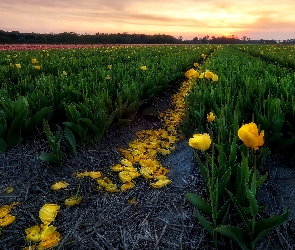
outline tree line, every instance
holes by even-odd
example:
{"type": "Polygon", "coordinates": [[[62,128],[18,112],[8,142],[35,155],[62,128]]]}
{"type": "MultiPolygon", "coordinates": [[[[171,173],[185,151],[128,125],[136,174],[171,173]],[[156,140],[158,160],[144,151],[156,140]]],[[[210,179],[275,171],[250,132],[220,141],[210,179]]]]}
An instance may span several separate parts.
{"type": "MultiPolygon", "coordinates": [[[[207,35],[203,37],[196,37],[191,40],[184,40],[181,35],[177,38],[170,35],[160,34],[151,35],[141,34],[130,34],[126,32],[122,33],[110,33],[80,34],[73,32],[64,32],[56,34],[52,33],[22,33],[18,31],[8,31],[0,30],[0,44],[13,44],[17,43],[22,44],[246,44],[268,43],[271,44],[279,43],[275,40],[266,40],[262,39],[258,40],[252,40],[246,36],[244,36],[240,39],[234,35],[217,37],[213,35],[211,38],[207,35]]],[[[280,43],[295,44],[295,39],[290,39],[279,41],[280,43]]]]}

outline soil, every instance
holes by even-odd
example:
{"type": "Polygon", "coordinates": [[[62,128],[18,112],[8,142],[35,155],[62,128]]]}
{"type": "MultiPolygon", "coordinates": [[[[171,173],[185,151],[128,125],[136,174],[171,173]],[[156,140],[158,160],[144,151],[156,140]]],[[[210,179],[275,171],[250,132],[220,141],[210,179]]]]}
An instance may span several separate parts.
{"type": "MultiPolygon", "coordinates": [[[[147,107],[153,107],[157,110],[163,111],[170,106],[170,99],[175,90],[170,90],[140,109],[135,119],[129,126],[121,127],[112,126],[99,143],[91,143],[84,148],[78,147],[78,156],[73,158],[63,145],[65,162],[62,167],[38,161],[37,158],[41,152],[51,152],[45,134],[40,133],[33,137],[23,140],[21,144],[8,150],[0,156],[0,205],[9,204],[17,200],[19,204],[10,212],[18,218],[13,224],[3,229],[0,238],[0,250],[17,250],[29,245],[25,241],[25,229],[40,223],[38,216],[39,209],[46,203],[54,203],[62,205],[54,224],[62,235],[61,243],[54,249],[80,250],[85,249],[184,249],[214,249],[210,238],[206,232],[199,224],[193,212],[194,208],[184,197],[184,193],[191,192],[196,193],[201,196],[207,196],[203,177],[199,171],[197,162],[194,156],[194,149],[188,146],[187,139],[183,139],[177,143],[175,151],[169,155],[160,157],[161,163],[170,170],[168,177],[172,180],[171,184],[161,189],[153,189],[147,180],[140,178],[136,181],[136,186],[132,189],[124,192],[112,193],[97,190],[95,182],[91,179],[78,179],[73,176],[73,172],[88,171],[100,171],[119,183],[118,177],[108,167],[117,163],[123,158],[118,149],[126,147],[129,142],[136,138],[135,132],[144,129],[153,129],[161,127],[161,120],[156,116],[142,116],[142,110],[147,107]],[[78,189],[83,198],[82,202],[79,206],[67,207],[63,205],[65,199],[76,193],[78,189]],[[50,190],[52,184],[63,179],[71,185],[66,189],[55,191],[50,190]],[[3,190],[8,186],[14,187],[14,191],[7,195],[3,190]],[[135,203],[128,202],[135,197],[135,203]]],[[[259,202],[269,206],[266,214],[271,215],[283,212],[285,205],[290,209],[290,219],[258,243],[256,249],[294,249],[295,243],[295,158],[279,155],[270,155],[263,166],[262,172],[268,171],[270,176],[259,192],[259,202]]],[[[218,249],[239,249],[239,246],[225,238],[218,249]]]]}

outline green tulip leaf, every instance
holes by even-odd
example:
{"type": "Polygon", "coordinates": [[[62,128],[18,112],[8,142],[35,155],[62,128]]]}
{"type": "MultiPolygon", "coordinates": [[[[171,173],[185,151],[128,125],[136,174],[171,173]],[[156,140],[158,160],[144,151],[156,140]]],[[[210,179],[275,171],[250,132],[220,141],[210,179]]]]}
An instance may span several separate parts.
{"type": "Polygon", "coordinates": [[[271,217],[268,219],[263,219],[255,223],[254,234],[254,239],[253,243],[257,242],[259,240],[268,234],[275,228],[282,224],[283,223],[287,220],[288,220],[289,214],[289,210],[287,210],[281,215],[275,215],[271,217]]]}
{"type": "Polygon", "coordinates": [[[212,216],[212,211],[211,206],[208,205],[206,201],[197,195],[193,193],[188,193],[184,195],[187,200],[194,205],[197,209],[203,213],[208,216],[212,216]]]}
{"type": "Polygon", "coordinates": [[[1,137],[0,139],[0,153],[4,153],[7,149],[7,144],[1,137]]]}
{"type": "Polygon", "coordinates": [[[37,158],[40,159],[42,161],[49,162],[54,164],[59,165],[61,166],[62,162],[60,160],[56,155],[49,153],[43,153],[37,158]]]}
{"type": "Polygon", "coordinates": [[[74,156],[77,156],[76,146],[76,142],[75,137],[72,131],[69,127],[65,126],[64,131],[65,136],[69,145],[68,146],[71,151],[72,152],[74,156]]]}
{"type": "Polygon", "coordinates": [[[225,225],[223,225],[215,229],[217,232],[228,237],[238,243],[243,250],[249,250],[250,248],[247,242],[249,242],[249,235],[242,229],[237,227],[225,225]]]}
{"type": "Polygon", "coordinates": [[[198,210],[199,209],[195,209],[195,211],[194,212],[201,225],[205,228],[212,237],[214,237],[214,231],[212,226],[211,223],[210,223],[202,216],[198,210]]]}
{"type": "Polygon", "coordinates": [[[22,139],[21,134],[23,122],[25,121],[28,111],[28,109],[25,109],[19,113],[14,119],[8,131],[7,138],[7,144],[10,146],[14,146],[18,145],[21,141],[22,139]]]}
{"type": "Polygon", "coordinates": [[[0,138],[4,138],[5,134],[6,136],[7,128],[6,119],[3,117],[1,117],[0,120],[0,138]]]}

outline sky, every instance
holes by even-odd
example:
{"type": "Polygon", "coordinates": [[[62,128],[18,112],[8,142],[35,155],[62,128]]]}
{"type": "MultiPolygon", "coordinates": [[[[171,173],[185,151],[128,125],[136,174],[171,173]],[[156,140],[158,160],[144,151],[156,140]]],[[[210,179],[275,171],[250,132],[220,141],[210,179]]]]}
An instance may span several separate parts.
{"type": "Polygon", "coordinates": [[[295,39],[295,0],[278,0],[274,1],[256,0],[239,1],[235,0],[220,1],[216,0],[103,0],[0,0],[0,30],[42,33],[50,33],[73,32],[81,34],[110,33],[121,33],[126,32],[130,34],[162,34],[171,35],[177,38],[181,36],[186,39],[200,38],[204,36],[220,36],[235,35],[239,37],[246,36],[252,40],[259,39],[273,39],[277,40],[290,39],[295,39]]]}

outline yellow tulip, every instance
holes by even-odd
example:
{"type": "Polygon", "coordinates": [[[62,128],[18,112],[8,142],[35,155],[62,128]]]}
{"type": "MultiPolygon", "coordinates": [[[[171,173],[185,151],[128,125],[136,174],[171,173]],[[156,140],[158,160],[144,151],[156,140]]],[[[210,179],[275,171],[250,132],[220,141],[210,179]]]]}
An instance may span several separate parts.
{"type": "Polygon", "coordinates": [[[265,143],[263,138],[264,136],[264,131],[263,129],[259,135],[258,130],[256,123],[252,122],[251,123],[243,125],[239,130],[238,133],[239,138],[244,142],[247,147],[252,148],[255,150],[256,150],[265,143]]]}
{"type": "Polygon", "coordinates": [[[72,206],[80,204],[82,200],[82,196],[80,195],[76,195],[72,196],[70,198],[66,199],[64,203],[65,203],[66,206],[72,206]]]}
{"type": "Polygon", "coordinates": [[[199,150],[206,150],[210,147],[211,143],[211,139],[209,135],[210,134],[205,133],[203,134],[195,134],[192,136],[194,137],[189,139],[189,144],[190,146],[199,150]]]}
{"type": "Polygon", "coordinates": [[[16,68],[20,69],[21,68],[21,64],[17,63],[19,64],[15,64],[16,68]]]}
{"type": "Polygon", "coordinates": [[[144,66],[139,67],[142,69],[140,70],[144,70],[144,71],[148,69],[146,68],[148,67],[144,66]]]}
{"type": "Polygon", "coordinates": [[[46,204],[40,209],[39,214],[39,216],[41,220],[44,224],[48,224],[55,220],[55,218],[60,209],[60,206],[56,204],[46,204]]]}
{"type": "Polygon", "coordinates": [[[30,61],[34,64],[38,63],[36,62],[38,61],[34,58],[30,61]]]}
{"type": "Polygon", "coordinates": [[[212,81],[218,81],[218,75],[214,74],[212,78],[212,81]]]}
{"type": "Polygon", "coordinates": [[[200,65],[197,63],[192,64],[195,66],[193,67],[198,67],[200,65]]]}
{"type": "Polygon", "coordinates": [[[211,71],[207,70],[205,72],[205,78],[210,79],[212,79],[214,75],[211,71]]]}
{"type": "Polygon", "coordinates": [[[63,181],[60,181],[55,183],[51,186],[52,191],[53,190],[57,190],[66,188],[68,185],[69,184],[63,181]]]}
{"type": "Polygon", "coordinates": [[[196,75],[196,71],[192,68],[190,69],[185,73],[185,77],[189,79],[194,79],[195,75],[196,75]]]}
{"type": "Polygon", "coordinates": [[[209,112],[211,113],[207,114],[207,121],[210,122],[214,121],[215,120],[215,116],[214,116],[213,112],[209,112]]]}
{"type": "Polygon", "coordinates": [[[63,71],[62,75],[65,76],[67,76],[67,72],[65,71],[63,71]]]}
{"type": "Polygon", "coordinates": [[[38,65],[36,65],[35,68],[36,70],[40,70],[42,68],[38,65]]]}

